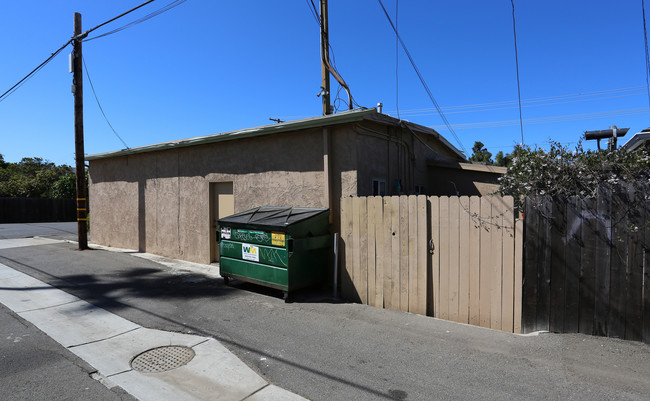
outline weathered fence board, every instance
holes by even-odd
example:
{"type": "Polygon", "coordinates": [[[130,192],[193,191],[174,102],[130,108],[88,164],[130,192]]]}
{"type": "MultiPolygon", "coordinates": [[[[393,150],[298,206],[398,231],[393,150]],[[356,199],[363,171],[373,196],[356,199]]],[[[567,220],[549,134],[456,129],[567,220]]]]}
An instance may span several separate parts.
{"type": "Polygon", "coordinates": [[[548,329],[555,332],[575,332],[650,342],[650,292],[648,288],[647,256],[648,236],[650,230],[648,190],[625,185],[611,186],[599,186],[596,198],[551,199],[547,197],[527,198],[525,233],[523,327],[524,332],[548,329]]]}
{"type": "Polygon", "coordinates": [[[515,248],[523,245],[521,222],[515,222],[513,199],[509,197],[447,197],[402,196],[378,198],[344,198],[341,203],[341,229],[345,255],[344,276],[352,281],[348,285],[342,277],[342,291],[346,298],[376,306],[434,316],[463,323],[478,324],[501,330],[519,332],[521,328],[521,298],[522,262],[523,250],[515,248]]]}

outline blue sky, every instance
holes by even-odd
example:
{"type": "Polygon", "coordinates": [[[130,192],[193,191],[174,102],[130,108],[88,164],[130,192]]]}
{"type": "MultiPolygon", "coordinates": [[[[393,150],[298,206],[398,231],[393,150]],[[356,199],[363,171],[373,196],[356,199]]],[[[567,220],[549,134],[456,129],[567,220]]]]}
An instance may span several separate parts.
{"type": "MultiPolygon", "coordinates": [[[[321,115],[320,84],[319,30],[306,0],[229,2],[209,0],[188,0],[164,14],[113,35],[84,43],[84,58],[100,102],[113,127],[130,147],[269,124],[269,118],[295,119],[321,115]]],[[[447,131],[402,50],[396,52],[396,38],[377,0],[329,0],[330,38],[337,67],[358,103],[367,108],[383,102],[384,112],[397,117],[396,77],[398,78],[400,118],[437,129],[456,146],[470,151],[474,141],[482,141],[492,153],[509,151],[521,141],[514,56],[511,4],[508,0],[399,1],[397,23],[402,37],[435,98],[453,126],[462,145],[447,131]]],[[[605,129],[612,125],[631,128],[628,136],[650,126],[641,7],[641,1],[515,1],[525,144],[545,147],[550,139],[574,146],[585,130],[605,129]]],[[[58,164],[74,162],[72,75],[68,73],[68,48],[0,105],[0,151],[7,161],[18,161],[23,157],[42,157],[58,164]]],[[[22,2],[4,1],[0,18],[0,93],[5,91],[67,41],[72,34],[73,12],[81,12],[85,31],[143,2],[121,0],[107,1],[35,0],[22,2]]],[[[84,86],[86,154],[91,154],[124,148],[100,114],[87,78],[84,86]]],[[[132,14],[92,33],[90,37],[112,30],[167,5],[172,0],[157,0],[132,14]]],[[[383,0],[390,15],[395,20],[396,0],[383,0]]],[[[332,92],[338,88],[332,78],[332,92]]]]}

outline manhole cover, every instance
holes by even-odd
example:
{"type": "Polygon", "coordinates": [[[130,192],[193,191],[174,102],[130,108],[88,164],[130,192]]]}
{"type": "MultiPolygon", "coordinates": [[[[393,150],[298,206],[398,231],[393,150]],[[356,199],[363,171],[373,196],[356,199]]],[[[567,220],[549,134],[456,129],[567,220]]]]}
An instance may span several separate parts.
{"type": "Polygon", "coordinates": [[[135,370],[145,373],[155,373],[168,371],[185,365],[191,361],[196,354],[191,348],[183,346],[165,346],[148,350],[136,356],[131,362],[131,367],[135,370]]]}

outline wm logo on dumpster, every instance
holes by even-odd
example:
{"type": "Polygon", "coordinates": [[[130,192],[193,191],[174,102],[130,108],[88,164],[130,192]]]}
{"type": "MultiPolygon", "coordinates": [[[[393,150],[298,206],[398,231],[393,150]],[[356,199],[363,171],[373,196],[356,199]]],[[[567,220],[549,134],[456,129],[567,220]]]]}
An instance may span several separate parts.
{"type": "Polygon", "coordinates": [[[259,248],[260,247],[249,244],[244,244],[243,242],[242,247],[242,258],[245,260],[259,262],[259,248]]]}

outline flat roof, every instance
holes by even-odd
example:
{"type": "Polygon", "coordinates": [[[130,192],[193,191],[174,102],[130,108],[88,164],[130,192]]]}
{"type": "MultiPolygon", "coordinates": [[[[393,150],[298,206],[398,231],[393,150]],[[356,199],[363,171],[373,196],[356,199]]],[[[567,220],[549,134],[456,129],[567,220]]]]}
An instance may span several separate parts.
{"type": "Polygon", "coordinates": [[[272,134],[355,122],[367,120],[394,125],[404,124],[423,133],[433,135],[465,160],[464,155],[441,135],[431,128],[401,120],[379,113],[376,108],[367,109],[359,108],[338,113],[299,120],[290,121],[251,128],[185,139],[171,141],[138,147],[100,153],[86,156],[84,160],[88,161],[163,150],[199,145],[272,134]]]}

